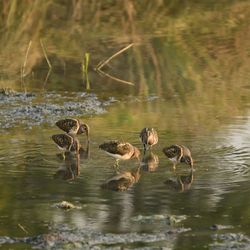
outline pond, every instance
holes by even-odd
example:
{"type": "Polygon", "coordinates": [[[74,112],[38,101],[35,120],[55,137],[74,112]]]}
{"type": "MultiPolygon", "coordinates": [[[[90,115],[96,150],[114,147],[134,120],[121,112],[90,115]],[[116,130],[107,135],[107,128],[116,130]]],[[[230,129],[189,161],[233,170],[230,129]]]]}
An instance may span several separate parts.
{"type": "Polygon", "coordinates": [[[181,1],[146,1],[144,6],[134,1],[117,2],[110,1],[100,2],[70,1],[63,3],[56,1],[31,2],[27,5],[15,1],[1,3],[2,17],[0,45],[5,49],[0,51],[0,139],[0,184],[1,188],[0,223],[0,249],[203,249],[250,249],[250,170],[250,76],[249,71],[250,53],[250,3],[242,0],[199,3],[193,0],[185,4],[181,1]],[[115,160],[98,148],[105,140],[117,140],[129,142],[144,152],[139,136],[140,132],[144,127],[153,127],[158,131],[159,141],[141,160],[140,166],[135,159],[120,162],[119,172],[129,175],[136,172],[136,178],[118,190],[110,190],[106,184],[109,179],[118,175],[113,166],[115,160]],[[50,136],[63,132],[54,124],[57,120],[68,117],[81,119],[90,126],[90,142],[87,148],[85,135],[77,136],[84,149],[79,158],[72,156],[63,160],[50,136]],[[182,144],[190,148],[194,161],[193,171],[186,164],[179,164],[174,170],[171,163],[162,152],[163,148],[174,144],[182,144]],[[96,69],[99,64],[130,44],[132,46],[115,57],[101,69],[107,74],[99,74],[96,69]],[[66,200],[73,208],[63,209],[59,206],[66,200]],[[89,66],[85,59],[89,52],[89,66]]]}

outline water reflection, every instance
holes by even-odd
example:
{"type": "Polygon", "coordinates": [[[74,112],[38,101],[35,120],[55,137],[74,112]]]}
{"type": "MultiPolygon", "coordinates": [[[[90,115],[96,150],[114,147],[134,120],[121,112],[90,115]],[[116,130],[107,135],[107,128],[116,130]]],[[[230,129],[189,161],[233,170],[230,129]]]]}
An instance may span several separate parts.
{"type": "Polygon", "coordinates": [[[62,162],[54,175],[54,179],[72,180],[76,179],[80,174],[80,154],[74,155],[70,153],[67,153],[65,156],[65,160],[62,162]]]}
{"type": "Polygon", "coordinates": [[[78,153],[66,152],[65,153],[65,157],[62,157],[62,154],[57,154],[57,157],[61,160],[63,160],[60,165],[55,174],[54,173],[54,178],[58,179],[69,180],[73,180],[77,178],[80,174],[80,165],[81,159],[89,159],[90,155],[90,150],[89,141],[87,141],[85,149],[82,145],[79,144],[79,149],[78,153]]]}
{"type": "MultiPolygon", "coordinates": [[[[206,227],[207,220],[211,226],[211,218],[230,222],[242,231],[249,231],[249,180],[250,157],[249,152],[249,105],[250,94],[249,87],[249,37],[250,1],[191,1],[184,4],[180,1],[158,1],[154,4],[147,0],[143,5],[133,1],[102,2],[94,1],[65,1],[61,4],[46,0],[40,5],[31,1],[28,6],[20,1],[1,1],[2,17],[0,43],[4,49],[0,51],[0,80],[3,86],[20,89],[20,65],[24,64],[28,42],[32,40],[32,45],[27,56],[26,73],[24,90],[39,91],[48,71],[45,58],[38,41],[42,38],[53,68],[44,90],[69,91],[83,91],[83,81],[80,69],[83,53],[90,52],[91,56],[89,75],[91,83],[91,89],[99,94],[98,99],[113,96],[119,100],[131,97],[108,108],[108,112],[102,116],[96,116],[89,110],[92,102],[84,101],[79,97],[79,106],[73,104],[72,99],[52,98],[45,96],[33,102],[33,97],[26,97],[24,103],[3,100],[2,105],[6,106],[6,112],[1,111],[1,144],[0,151],[2,164],[9,168],[1,168],[1,197],[2,231],[7,235],[15,234],[14,229],[21,219],[26,220],[34,217],[32,233],[39,232],[42,221],[49,221],[54,217],[50,209],[41,214],[41,202],[47,207],[53,198],[70,197],[90,204],[84,211],[77,211],[74,219],[69,217],[72,213],[63,214],[59,211],[58,218],[67,221],[77,221],[78,225],[84,221],[88,227],[96,220],[98,229],[107,229],[104,219],[105,213],[113,224],[116,233],[132,213],[151,213],[164,211],[173,212],[183,208],[183,212],[191,216],[197,214],[204,216],[200,222],[188,222],[190,227],[195,230],[206,227]],[[89,115],[91,127],[95,129],[94,139],[97,144],[107,138],[128,138],[134,144],[130,131],[138,131],[147,124],[158,127],[159,139],[170,145],[174,143],[187,143],[194,151],[196,163],[200,170],[198,179],[195,179],[195,188],[178,200],[175,192],[166,192],[162,186],[181,192],[189,190],[194,182],[194,174],[192,170],[186,174],[177,172],[168,181],[161,171],[165,171],[164,166],[157,167],[159,160],[150,154],[143,159],[141,168],[149,171],[158,170],[153,174],[145,174],[136,186],[136,177],[132,174],[119,173],[106,181],[103,187],[118,191],[133,187],[133,191],[117,195],[111,192],[101,192],[99,186],[103,181],[104,168],[101,162],[110,160],[104,156],[96,157],[90,163],[96,167],[87,166],[84,170],[89,178],[80,179],[75,185],[69,185],[65,182],[51,182],[52,169],[44,159],[55,158],[51,143],[46,136],[55,128],[45,125],[46,119],[57,112],[63,116],[69,113],[75,106],[84,111],[73,113],[80,116],[89,115]],[[101,79],[93,69],[97,62],[108,57],[115,51],[131,42],[136,43],[131,49],[112,62],[106,71],[135,82],[134,88],[115,83],[110,79],[101,79]],[[32,119],[42,127],[29,133],[21,126],[29,124],[32,119]],[[17,126],[8,126],[9,131],[3,128],[4,120],[17,126]],[[220,152],[215,150],[225,145],[228,150],[220,152]],[[142,101],[136,101],[138,95],[143,96],[142,101]],[[151,99],[153,94],[159,99],[151,99]],[[220,127],[231,123],[229,127],[220,127]],[[58,185],[66,188],[54,188],[58,185]],[[78,3],[84,7],[76,7],[78,3]],[[228,215],[227,220],[222,215],[228,215]],[[13,121],[18,119],[20,124],[13,121]],[[75,8],[70,5],[76,3],[75,8]]],[[[78,177],[80,164],[75,157],[60,164],[55,177],[69,180],[78,177]]],[[[196,238],[186,235],[178,240],[177,250],[192,247],[196,238]]],[[[197,249],[207,247],[211,239],[205,230],[208,240],[197,240],[201,245],[197,249]]],[[[160,163],[166,164],[168,159],[154,148],[160,159],[160,163]]],[[[81,154],[81,159],[90,157],[87,147],[81,154]]],[[[77,98],[78,92],[69,93],[64,96],[71,95],[77,98]]],[[[98,150],[93,148],[93,154],[98,155],[98,150]]],[[[94,114],[101,114],[102,103],[99,110],[94,114]]],[[[184,165],[185,171],[189,171],[188,167],[184,165]]],[[[150,230],[156,230],[151,224],[150,230]]],[[[127,230],[131,230],[128,224],[127,230]]]]}
{"type": "Polygon", "coordinates": [[[140,172],[141,168],[140,166],[130,171],[126,171],[120,172],[115,175],[107,180],[100,186],[104,189],[107,189],[115,191],[124,191],[131,187],[134,184],[138,182],[141,176],[140,172]]]}
{"type": "Polygon", "coordinates": [[[172,178],[167,179],[164,183],[169,189],[174,190],[181,192],[184,192],[190,189],[192,184],[194,180],[194,170],[192,169],[187,173],[175,173],[175,176],[172,178]]]}
{"type": "Polygon", "coordinates": [[[85,148],[81,145],[79,150],[79,154],[81,159],[89,159],[90,155],[90,144],[91,143],[87,142],[85,148]]]}
{"type": "Polygon", "coordinates": [[[151,172],[156,171],[156,170],[158,167],[159,163],[159,159],[158,155],[154,154],[154,153],[150,151],[146,153],[143,157],[141,163],[143,170],[146,171],[151,172]]]}

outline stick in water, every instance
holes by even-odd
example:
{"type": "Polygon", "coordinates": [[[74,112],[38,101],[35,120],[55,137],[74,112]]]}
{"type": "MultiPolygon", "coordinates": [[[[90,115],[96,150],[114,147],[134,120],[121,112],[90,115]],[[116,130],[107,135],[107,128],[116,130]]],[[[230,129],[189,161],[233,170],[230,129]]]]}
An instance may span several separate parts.
{"type": "Polygon", "coordinates": [[[27,48],[25,58],[21,72],[21,77],[23,78],[25,75],[25,69],[27,62],[27,60],[29,52],[32,42],[32,40],[30,40],[30,41],[27,48]]]}
{"type": "Polygon", "coordinates": [[[47,54],[41,39],[40,38],[40,43],[44,54],[45,58],[50,69],[52,68],[51,64],[47,56],[47,54]]]}
{"type": "Polygon", "coordinates": [[[103,62],[98,64],[97,66],[97,70],[101,70],[100,69],[114,58],[125,51],[126,50],[133,46],[133,43],[130,44],[124,48],[120,50],[111,56],[103,62]]]}
{"type": "Polygon", "coordinates": [[[20,224],[18,224],[19,228],[21,228],[21,230],[22,230],[27,234],[29,234],[29,232],[20,224]]]}

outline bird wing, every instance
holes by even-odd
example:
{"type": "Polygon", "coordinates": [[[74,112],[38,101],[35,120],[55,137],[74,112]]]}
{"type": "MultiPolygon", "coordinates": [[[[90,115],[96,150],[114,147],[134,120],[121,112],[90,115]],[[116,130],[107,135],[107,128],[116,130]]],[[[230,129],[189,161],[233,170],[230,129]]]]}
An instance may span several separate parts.
{"type": "Polygon", "coordinates": [[[119,142],[114,140],[112,141],[104,142],[103,144],[99,145],[99,148],[107,152],[114,154],[117,152],[117,147],[119,143],[119,142]]]}
{"type": "Polygon", "coordinates": [[[134,150],[133,146],[129,143],[122,143],[118,141],[108,141],[110,142],[106,142],[100,145],[99,148],[109,153],[114,154],[124,155],[128,153],[132,153],[133,155],[134,150]]]}
{"type": "Polygon", "coordinates": [[[134,147],[129,143],[121,143],[119,144],[118,144],[116,152],[117,153],[121,155],[129,154],[129,153],[133,154],[134,152],[134,147]]]}
{"type": "Polygon", "coordinates": [[[52,135],[52,137],[53,141],[60,147],[63,148],[67,147],[66,148],[72,147],[71,146],[73,143],[73,139],[70,135],[64,134],[55,134],[57,135],[52,135]]]}
{"type": "Polygon", "coordinates": [[[56,122],[56,124],[59,128],[68,133],[71,132],[77,133],[77,132],[79,128],[79,121],[76,119],[67,118],[67,119],[60,120],[56,122]]]}

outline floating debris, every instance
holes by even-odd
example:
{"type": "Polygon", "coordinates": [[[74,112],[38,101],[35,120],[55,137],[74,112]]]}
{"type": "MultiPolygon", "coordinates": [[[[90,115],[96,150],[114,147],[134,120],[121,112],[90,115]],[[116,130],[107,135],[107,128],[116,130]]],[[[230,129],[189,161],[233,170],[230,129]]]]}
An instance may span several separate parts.
{"type": "Polygon", "coordinates": [[[165,215],[157,214],[155,215],[147,216],[139,215],[135,217],[133,217],[130,219],[134,222],[137,222],[143,224],[149,224],[158,223],[160,222],[169,225],[173,225],[182,221],[186,219],[186,216],[184,215],[165,215]]]}
{"type": "Polygon", "coordinates": [[[0,103],[4,102],[5,103],[11,103],[21,101],[28,101],[35,97],[35,95],[34,93],[26,92],[25,93],[21,92],[17,92],[14,90],[10,88],[0,88],[0,103]]]}
{"type": "Polygon", "coordinates": [[[63,225],[61,225],[51,229],[51,232],[46,234],[29,237],[12,238],[3,236],[0,236],[0,244],[6,244],[6,248],[8,248],[7,244],[15,244],[20,243],[30,245],[34,248],[39,249],[108,249],[118,247],[114,249],[122,249],[126,248],[130,245],[141,243],[146,247],[142,249],[152,249],[150,246],[157,244],[164,244],[165,249],[173,249],[174,244],[179,233],[181,233],[191,230],[184,228],[180,228],[158,232],[150,233],[136,233],[138,232],[130,233],[115,234],[113,233],[103,233],[92,230],[88,228],[69,228],[63,225]]]}
{"type": "Polygon", "coordinates": [[[213,230],[218,230],[231,229],[234,227],[230,225],[223,225],[215,224],[211,226],[210,229],[213,230]]]}
{"type": "Polygon", "coordinates": [[[53,207],[55,207],[66,210],[73,209],[81,209],[81,207],[79,206],[75,206],[75,205],[71,203],[66,201],[62,201],[62,202],[54,204],[53,207]]]}
{"type": "Polygon", "coordinates": [[[249,250],[250,248],[250,238],[247,236],[241,233],[229,233],[227,234],[216,234],[212,235],[212,237],[215,242],[211,244],[210,245],[210,249],[213,250],[226,250],[230,249],[241,250],[249,250]]]}

